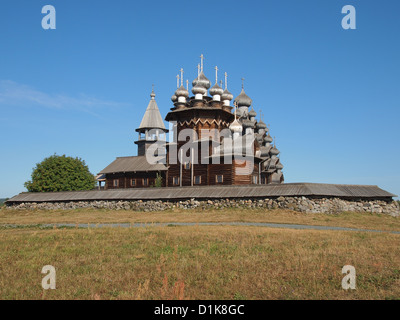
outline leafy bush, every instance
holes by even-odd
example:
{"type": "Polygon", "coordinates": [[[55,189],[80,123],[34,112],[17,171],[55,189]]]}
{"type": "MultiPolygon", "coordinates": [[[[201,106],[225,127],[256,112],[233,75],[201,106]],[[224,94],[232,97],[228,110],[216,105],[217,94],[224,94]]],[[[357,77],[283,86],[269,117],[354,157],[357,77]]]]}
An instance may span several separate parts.
{"type": "Polygon", "coordinates": [[[4,206],[6,201],[9,199],[7,198],[3,198],[1,199],[0,200],[0,207],[4,206]]]}
{"type": "Polygon", "coordinates": [[[24,185],[28,190],[30,192],[46,192],[69,191],[92,190],[95,186],[95,178],[90,172],[88,167],[85,163],[85,161],[79,158],[74,158],[63,155],[59,156],[55,154],[55,155],[45,158],[42,162],[37,164],[32,173],[31,180],[26,182],[24,185]]]}
{"type": "Polygon", "coordinates": [[[155,180],[155,187],[162,187],[162,184],[163,180],[161,174],[158,174],[158,172],[155,180]]]}

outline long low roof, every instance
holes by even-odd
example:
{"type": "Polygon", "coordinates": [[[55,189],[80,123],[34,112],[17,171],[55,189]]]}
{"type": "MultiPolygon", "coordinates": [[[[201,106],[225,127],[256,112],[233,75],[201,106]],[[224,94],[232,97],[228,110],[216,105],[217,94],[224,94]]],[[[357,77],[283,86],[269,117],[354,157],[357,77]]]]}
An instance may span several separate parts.
{"type": "Polygon", "coordinates": [[[147,162],[146,156],[130,156],[128,157],[119,157],[99,173],[100,174],[118,173],[123,172],[136,172],[157,171],[164,171],[168,168],[163,164],[151,164],[147,162]]]}
{"type": "Polygon", "coordinates": [[[312,183],[288,183],[284,184],[259,185],[237,186],[208,186],[186,187],[143,188],[123,189],[95,191],[60,192],[46,193],[22,193],[8,200],[7,203],[41,202],[82,201],[107,200],[176,200],[193,199],[240,198],[263,198],[285,196],[306,196],[329,197],[352,198],[378,199],[395,197],[397,196],[379,188],[378,186],[366,185],[344,185],[312,183]]]}

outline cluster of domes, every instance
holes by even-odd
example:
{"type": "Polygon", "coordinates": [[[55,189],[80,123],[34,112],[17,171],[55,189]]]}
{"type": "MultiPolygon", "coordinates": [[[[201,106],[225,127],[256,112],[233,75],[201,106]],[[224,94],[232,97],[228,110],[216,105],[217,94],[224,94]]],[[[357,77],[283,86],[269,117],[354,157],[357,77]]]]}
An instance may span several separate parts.
{"type": "MultiPolygon", "coordinates": [[[[194,100],[202,100],[207,94],[208,91],[210,95],[216,101],[223,101],[224,105],[229,106],[229,102],[233,100],[233,95],[228,91],[227,86],[227,75],[225,72],[225,90],[222,86],[222,80],[220,85],[218,84],[217,80],[217,73],[218,69],[216,66],[216,82],[212,87],[211,81],[206,77],[201,67],[201,70],[199,65],[198,75],[192,82],[192,87],[191,92],[195,95],[194,100]]],[[[182,83],[183,83],[183,71],[181,68],[181,85],[179,88],[179,75],[177,76],[178,80],[178,88],[174,94],[171,98],[173,103],[186,103],[189,96],[188,88],[185,88],[182,83]],[[183,97],[180,100],[179,97],[183,97]]]]}
{"type": "Polygon", "coordinates": [[[215,82],[214,86],[204,73],[203,68],[203,61],[201,61],[201,68],[198,64],[198,75],[192,82],[191,92],[195,95],[189,99],[189,88],[183,86],[183,69],[181,69],[181,82],[179,87],[179,75],[177,76],[178,80],[177,89],[171,99],[177,107],[188,107],[188,99],[196,101],[204,101],[208,106],[210,99],[204,99],[208,92],[213,101],[221,101],[224,106],[230,106],[230,102],[234,99],[235,111],[235,117],[229,128],[234,136],[238,137],[239,135],[244,136],[249,134],[253,135],[259,146],[259,154],[262,158],[266,170],[275,175],[275,179],[282,174],[280,171],[283,167],[278,157],[280,151],[272,144],[273,140],[269,133],[269,129],[262,119],[256,120],[257,114],[252,105],[253,101],[245,92],[243,82],[241,92],[235,99],[232,93],[227,90],[227,75],[225,72],[225,88],[222,88],[222,80],[220,86],[218,83],[218,68],[215,67],[216,72],[215,77],[215,82]]]}
{"type": "Polygon", "coordinates": [[[271,181],[275,183],[280,183],[283,179],[283,175],[281,171],[283,167],[278,156],[280,153],[275,144],[272,146],[273,139],[269,133],[269,129],[262,119],[256,120],[257,114],[252,105],[252,99],[247,95],[242,86],[242,91],[234,101],[238,114],[238,119],[236,119],[236,108],[235,111],[235,119],[230,128],[233,134],[238,132],[241,125],[242,129],[242,136],[250,134],[253,135],[259,146],[259,150],[258,154],[262,159],[262,170],[271,174],[271,181]]]}
{"type": "MultiPolygon", "coordinates": [[[[199,64],[198,76],[192,81],[192,87],[191,92],[195,95],[195,99],[202,99],[205,95],[206,97],[208,90],[210,95],[214,100],[223,101],[225,105],[229,106],[229,102],[233,100],[234,96],[227,88],[227,75],[225,72],[225,88],[222,88],[222,81],[220,86],[217,81],[217,73],[218,69],[216,66],[216,80],[215,84],[211,87],[211,81],[206,77],[202,68],[201,69],[199,64]]],[[[188,88],[183,87],[183,69],[181,69],[181,84],[179,88],[179,74],[178,77],[178,82],[177,89],[171,98],[174,103],[179,102],[187,102],[187,98],[189,98],[189,93],[188,88]],[[180,99],[178,98],[183,97],[180,99]]],[[[235,98],[234,103],[237,107],[242,108],[242,107],[249,108],[252,104],[252,99],[246,94],[242,84],[242,89],[239,95],[235,98]]],[[[256,115],[255,111],[252,109],[249,114],[250,117],[254,118],[256,115]]]]}

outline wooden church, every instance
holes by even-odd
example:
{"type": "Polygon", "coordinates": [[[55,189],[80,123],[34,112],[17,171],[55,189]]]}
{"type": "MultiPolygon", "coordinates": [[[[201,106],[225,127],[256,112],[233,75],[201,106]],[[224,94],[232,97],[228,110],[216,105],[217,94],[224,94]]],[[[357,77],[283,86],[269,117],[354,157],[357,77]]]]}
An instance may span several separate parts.
{"type": "Polygon", "coordinates": [[[156,186],[173,187],[219,185],[282,184],[284,179],[278,150],[273,142],[266,124],[261,120],[256,120],[257,115],[252,106],[252,100],[245,92],[242,83],[242,92],[233,100],[234,108],[230,104],[234,97],[227,89],[227,76],[225,72],[225,88],[221,81],[218,85],[218,68],[215,66],[215,83],[212,87],[211,81],[205,76],[203,69],[203,56],[201,56],[201,62],[198,66],[198,74],[192,83],[192,96],[190,96],[188,79],[185,88],[183,78],[183,68],[177,78],[177,89],[172,97],[173,106],[165,118],[172,126],[171,141],[167,142],[167,131],[156,102],[154,90],[150,93],[151,98],[137,132],[138,140],[134,142],[138,147],[138,156],[119,157],[99,173],[97,179],[100,185],[104,182],[104,189],[139,188],[156,186]]]}

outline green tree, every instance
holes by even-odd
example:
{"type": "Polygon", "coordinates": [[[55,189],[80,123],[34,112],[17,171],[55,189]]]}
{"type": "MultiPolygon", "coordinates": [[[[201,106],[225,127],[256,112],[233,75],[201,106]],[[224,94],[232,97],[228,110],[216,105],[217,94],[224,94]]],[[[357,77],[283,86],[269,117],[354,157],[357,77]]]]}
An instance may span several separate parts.
{"type": "Polygon", "coordinates": [[[157,173],[156,176],[155,183],[155,187],[162,187],[162,183],[163,181],[161,174],[157,173]]]}
{"type": "Polygon", "coordinates": [[[85,163],[85,161],[79,158],[74,158],[63,155],[59,156],[55,154],[55,155],[46,158],[41,162],[36,165],[31,176],[31,180],[26,182],[24,185],[29,192],[46,192],[69,191],[90,190],[95,187],[95,178],[90,172],[88,167],[85,163]]]}
{"type": "Polygon", "coordinates": [[[3,198],[1,199],[0,200],[0,207],[4,206],[6,201],[9,199],[7,198],[3,198]]]}

